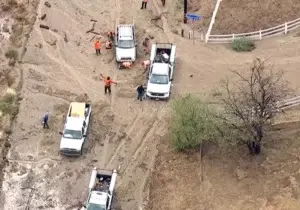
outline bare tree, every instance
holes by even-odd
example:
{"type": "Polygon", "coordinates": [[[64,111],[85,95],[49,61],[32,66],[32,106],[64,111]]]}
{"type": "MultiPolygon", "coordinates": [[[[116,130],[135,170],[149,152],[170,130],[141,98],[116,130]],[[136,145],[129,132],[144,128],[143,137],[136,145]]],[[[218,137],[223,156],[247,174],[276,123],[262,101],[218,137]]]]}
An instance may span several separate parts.
{"type": "Polygon", "coordinates": [[[259,154],[261,150],[261,143],[277,111],[277,102],[286,97],[290,92],[285,81],[283,81],[283,71],[274,71],[273,68],[267,68],[264,61],[258,58],[256,58],[248,71],[239,72],[241,71],[232,71],[235,76],[237,76],[237,81],[227,79],[222,81],[221,83],[226,93],[221,99],[225,106],[225,115],[224,120],[235,129],[239,130],[242,134],[240,137],[248,146],[250,153],[255,154],[259,154]]]}

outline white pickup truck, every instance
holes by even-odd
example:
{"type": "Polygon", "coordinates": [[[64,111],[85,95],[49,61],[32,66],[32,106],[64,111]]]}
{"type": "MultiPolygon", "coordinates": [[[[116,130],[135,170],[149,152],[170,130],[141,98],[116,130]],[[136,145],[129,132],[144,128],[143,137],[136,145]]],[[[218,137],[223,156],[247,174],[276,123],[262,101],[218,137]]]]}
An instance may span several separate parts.
{"type": "Polygon", "coordinates": [[[60,144],[60,153],[69,156],[78,156],[82,154],[82,151],[83,145],[86,139],[91,115],[91,111],[92,109],[91,104],[75,102],[71,102],[67,115],[65,123],[63,132],[59,132],[62,136],[60,144]]]}
{"type": "Polygon", "coordinates": [[[146,97],[152,99],[161,99],[168,100],[170,97],[173,77],[173,73],[175,69],[175,62],[176,46],[172,44],[158,43],[152,45],[151,53],[150,58],[150,66],[147,86],[146,97]]]}
{"type": "Polygon", "coordinates": [[[92,173],[89,185],[89,195],[87,200],[87,204],[84,207],[84,209],[89,210],[111,210],[112,206],[113,195],[117,177],[117,171],[115,170],[110,171],[104,170],[100,170],[96,168],[94,168],[92,172],[92,173]]]}

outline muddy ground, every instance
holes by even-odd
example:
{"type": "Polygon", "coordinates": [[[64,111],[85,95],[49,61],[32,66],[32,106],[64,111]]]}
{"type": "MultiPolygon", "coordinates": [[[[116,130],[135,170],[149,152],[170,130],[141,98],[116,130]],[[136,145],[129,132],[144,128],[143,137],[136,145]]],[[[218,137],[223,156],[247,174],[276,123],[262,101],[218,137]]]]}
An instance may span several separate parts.
{"type": "MultiPolygon", "coordinates": [[[[271,62],[288,72],[287,79],[291,81],[291,87],[298,88],[296,65],[298,66],[300,51],[294,46],[299,43],[299,37],[290,36],[286,39],[273,39],[261,43],[252,54],[238,54],[231,51],[228,46],[204,45],[196,40],[196,45],[174,33],[174,29],[179,30],[179,25],[173,24],[166,14],[157,22],[150,21],[152,17],[164,11],[160,2],[149,3],[149,10],[140,10],[140,1],[130,0],[116,0],[112,5],[93,0],[88,2],[50,0],[51,7],[46,7],[44,1],[40,1],[36,8],[38,18],[29,37],[24,53],[17,67],[23,70],[21,75],[20,106],[19,114],[13,126],[10,140],[11,148],[7,156],[8,165],[4,170],[4,180],[2,186],[3,210],[22,210],[26,204],[31,209],[78,209],[87,197],[88,185],[91,171],[94,166],[102,168],[119,169],[116,192],[117,192],[116,208],[126,210],[143,209],[150,199],[150,207],[154,201],[167,209],[177,209],[185,203],[189,196],[196,194],[198,199],[197,191],[186,191],[178,200],[178,193],[175,188],[183,190],[191,179],[177,179],[176,183],[164,181],[161,185],[150,185],[149,178],[154,170],[160,169],[160,178],[165,181],[169,176],[180,177],[170,169],[171,165],[167,165],[162,169],[159,162],[155,162],[156,155],[177,155],[161,149],[168,141],[166,136],[168,128],[168,103],[151,101],[137,102],[135,90],[137,85],[146,82],[139,65],[140,61],[146,58],[140,45],[143,38],[148,35],[153,38],[152,42],[174,42],[178,46],[177,57],[177,67],[174,80],[173,97],[187,93],[192,93],[208,98],[218,86],[219,80],[225,76],[230,68],[244,68],[257,56],[266,57],[272,56],[271,62]],[[106,32],[113,30],[117,23],[136,23],[139,44],[139,58],[133,69],[121,71],[116,69],[113,52],[104,50],[98,58],[94,53],[93,42],[94,34],[86,33],[92,26],[91,18],[97,20],[95,31],[101,33],[101,39],[106,41],[106,32]],[[64,116],[71,101],[90,101],[93,105],[91,131],[85,146],[84,155],[78,158],[67,158],[58,154],[60,137],[58,133],[63,127],[64,116]],[[111,77],[119,83],[113,87],[111,96],[104,95],[103,84],[99,77],[100,72],[111,77]],[[42,129],[41,120],[45,111],[50,111],[50,130],[42,129]],[[158,191],[161,186],[170,187],[175,194],[158,191]],[[48,25],[50,30],[40,29],[40,24],[48,25]],[[46,13],[46,18],[42,21],[40,17],[46,13]],[[149,189],[153,190],[149,197],[149,189]]],[[[194,167],[178,164],[176,170],[181,170],[184,178],[198,172],[186,170],[194,167]]],[[[223,185],[218,176],[213,182],[216,189],[223,185]]],[[[205,166],[209,168],[212,164],[212,169],[206,172],[215,176],[213,161],[205,166]]],[[[174,8],[172,2],[168,1],[167,8],[174,8]]],[[[216,198],[210,196],[205,202],[216,198]]],[[[216,164],[220,164],[219,159],[215,159],[216,164]]],[[[198,209],[197,205],[190,208],[198,209]]],[[[157,179],[156,172],[153,179],[157,179]]]]}

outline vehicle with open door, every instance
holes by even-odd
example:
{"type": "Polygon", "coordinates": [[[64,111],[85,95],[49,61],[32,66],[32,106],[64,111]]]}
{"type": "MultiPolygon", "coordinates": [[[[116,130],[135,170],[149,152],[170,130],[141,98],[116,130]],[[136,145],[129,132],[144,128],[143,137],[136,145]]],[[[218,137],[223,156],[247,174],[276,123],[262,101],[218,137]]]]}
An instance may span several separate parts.
{"type": "Polygon", "coordinates": [[[146,95],[148,98],[155,99],[163,99],[168,100],[170,97],[173,78],[175,68],[175,64],[176,46],[170,43],[157,43],[152,45],[150,57],[150,65],[148,79],[146,95]]]}
{"type": "Polygon", "coordinates": [[[94,168],[90,179],[89,188],[89,193],[87,201],[85,206],[83,207],[87,210],[111,210],[112,206],[113,197],[114,193],[114,189],[116,184],[117,174],[117,170],[115,170],[115,169],[111,171],[94,168]]]}

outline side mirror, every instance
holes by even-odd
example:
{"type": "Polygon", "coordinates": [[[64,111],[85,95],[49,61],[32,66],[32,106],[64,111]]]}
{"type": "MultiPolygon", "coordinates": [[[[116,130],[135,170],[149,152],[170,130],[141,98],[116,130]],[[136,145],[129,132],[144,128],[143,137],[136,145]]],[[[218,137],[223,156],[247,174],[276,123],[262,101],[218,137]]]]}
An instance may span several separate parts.
{"type": "Polygon", "coordinates": [[[170,81],[173,81],[173,79],[170,79],[170,81]]]}
{"type": "Polygon", "coordinates": [[[87,134],[83,134],[83,137],[87,137],[87,134]]]}
{"type": "Polygon", "coordinates": [[[63,132],[59,132],[60,135],[63,135],[63,132]]]}

